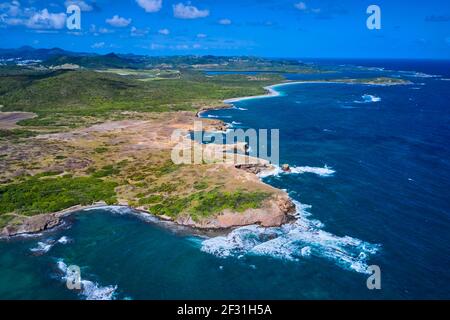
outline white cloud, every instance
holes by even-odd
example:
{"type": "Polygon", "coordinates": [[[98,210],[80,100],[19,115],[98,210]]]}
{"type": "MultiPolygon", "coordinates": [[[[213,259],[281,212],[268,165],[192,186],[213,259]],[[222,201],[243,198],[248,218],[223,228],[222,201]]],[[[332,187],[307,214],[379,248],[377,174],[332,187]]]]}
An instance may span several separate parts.
{"type": "Polygon", "coordinates": [[[201,45],[199,44],[193,44],[192,48],[193,46],[193,49],[200,49],[201,47],[201,45]]]}
{"type": "Polygon", "coordinates": [[[198,35],[197,33],[197,38],[205,38],[208,36],[206,34],[200,33],[198,35]]]}
{"type": "Polygon", "coordinates": [[[16,17],[14,16],[18,16],[22,11],[20,5],[21,4],[17,1],[13,1],[9,3],[8,2],[2,3],[0,3],[0,10],[5,11],[6,11],[5,15],[16,17]]]}
{"type": "Polygon", "coordinates": [[[229,19],[222,19],[218,21],[219,24],[224,25],[231,25],[232,23],[233,22],[229,19]]]}
{"type": "Polygon", "coordinates": [[[169,30],[165,28],[163,29],[161,29],[157,32],[160,34],[164,35],[168,35],[170,34],[170,30],[169,30]]]}
{"type": "Polygon", "coordinates": [[[66,17],[66,13],[52,13],[45,9],[39,11],[34,8],[21,8],[19,1],[12,1],[8,3],[0,3],[0,24],[4,24],[12,26],[24,26],[31,29],[62,29],[65,25],[66,17]]]}
{"type": "Polygon", "coordinates": [[[151,43],[149,48],[152,50],[158,50],[165,49],[165,45],[153,43],[151,43]]]}
{"type": "Polygon", "coordinates": [[[295,4],[294,3],[294,7],[298,9],[298,10],[305,11],[307,8],[306,4],[304,3],[306,2],[299,2],[295,4]]]}
{"type": "Polygon", "coordinates": [[[93,6],[89,4],[82,0],[66,0],[65,2],[65,6],[67,7],[71,5],[77,5],[81,10],[82,11],[91,11],[93,10],[93,6]]]}
{"type": "Polygon", "coordinates": [[[321,11],[321,9],[319,8],[313,8],[309,9],[306,4],[305,2],[299,2],[295,4],[294,3],[294,7],[299,10],[304,12],[307,13],[319,14],[321,11]]]}
{"type": "Polygon", "coordinates": [[[25,20],[18,18],[9,18],[1,16],[0,17],[0,21],[3,22],[8,25],[12,26],[16,26],[25,25],[25,20]]]}
{"type": "Polygon", "coordinates": [[[131,23],[132,19],[128,19],[121,17],[117,15],[115,15],[111,18],[110,19],[106,19],[106,23],[107,23],[112,26],[117,27],[125,27],[129,25],[131,23]]]}
{"type": "Polygon", "coordinates": [[[205,9],[206,10],[200,10],[196,7],[189,4],[189,3],[186,5],[182,3],[177,3],[179,4],[173,5],[173,11],[174,15],[176,18],[185,19],[193,19],[207,17],[209,14],[209,10],[205,9]]]}
{"type": "Polygon", "coordinates": [[[130,31],[130,35],[133,37],[141,37],[146,35],[147,33],[148,35],[148,29],[139,29],[134,26],[132,26],[130,31]]]}
{"type": "Polygon", "coordinates": [[[96,49],[103,48],[105,46],[105,42],[98,42],[93,44],[92,43],[91,47],[96,49]]]}
{"type": "Polygon", "coordinates": [[[29,19],[25,21],[25,25],[29,28],[36,29],[60,29],[64,28],[66,20],[66,13],[49,13],[47,9],[42,10],[34,13],[29,19]]]}
{"type": "Polygon", "coordinates": [[[98,32],[102,34],[106,34],[114,32],[113,31],[109,29],[102,27],[103,28],[99,28],[98,32]]]}
{"type": "Polygon", "coordinates": [[[174,48],[178,50],[185,50],[189,49],[189,46],[186,44],[177,44],[179,45],[175,45],[174,48]]]}
{"type": "Polygon", "coordinates": [[[136,0],[137,4],[141,7],[147,12],[157,12],[161,9],[162,5],[162,0],[136,0]]]}

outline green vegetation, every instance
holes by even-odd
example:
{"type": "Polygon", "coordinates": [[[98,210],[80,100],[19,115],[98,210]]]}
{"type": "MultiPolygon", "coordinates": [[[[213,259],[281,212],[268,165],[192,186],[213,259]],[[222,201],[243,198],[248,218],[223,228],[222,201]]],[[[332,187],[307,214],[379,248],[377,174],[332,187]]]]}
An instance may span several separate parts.
{"type": "Polygon", "coordinates": [[[74,127],[109,119],[117,120],[125,117],[122,112],[127,111],[142,112],[195,111],[206,105],[220,104],[224,99],[240,96],[264,94],[263,86],[282,81],[282,77],[278,75],[266,75],[263,80],[249,80],[247,76],[241,75],[221,75],[208,77],[199,71],[184,70],[179,79],[166,79],[151,81],[142,81],[132,78],[135,76],[123,76],[111,73],[86,70],[67,71],[50,71],[45,74],[40,73],[32,75],[26,74],[0,76],[0,105],[4,105],[1,111],[26,111],[35,112],[39,117],[20,121],[18,125],[52,127],[56,128],[65,127],[74,127]]]}
{"type": "Polygon", "coordinates": [[[111,70],[117,69],[130,70],[157,69],[161,70],[186,69],[237,71],[260,71],[291,73],[305,73],[320,72],[312,66],[303,63],[295,59],[271,59],[255,57],[240,57],[213,56],[209,55],[203,56],[163,56],[159,57],[128,55],[119,55],[112,53],[104,55],[88,55],[66,54],[62,53],[51,57],[44,62],[45,66],[76,65],[86,68],[94,69],[111,70]]]}
{"type": "Polygon", "coordinates": [[[88,205],[94,202],[102,200],[111,204],[116,203],[115,192],[116,183],[91,177],[77,177],[65,176],[63,177],[47,178],[41,179],[34,177],[15,183],[0,187],[0,217],[4,214],[13,212],[25,215],[32,215],[41,213],[56,212],[75,205],[88,205]]]}
{"type": "Polygon", "coordinates": [[[170,193],[175,192],[178,188],[179,184],[171,183],[164,183],[152,189],[151,192],[170,193]]]}
{"type": "Polygon", "coordinates": [[[182,166],[174,164],[171,160],[167,160],[162,166],[159,166],[153,169],[152,172],[156,177],[160,177],[167,174],[174,172],[180,168],[182,166]]]}
{"type": "Polygon", "coordinates": [[[26,138],[32,137],[37,135],[39,133],[37,132],[28,130],[20,129],[12,129],[10,130],[0,129],[0,139],[17,140],[17,139],[26,138]]]}
{"type": "Polygon", "coordinates": [[[238,212],[242,212],[251,208],[257,208],[261,206],[261,202],[267,198],[269,194],[262,192],[245,192],[239,190],[235,192],[221,192],[217,190],[209,192],[203,192],[195,194],[192,198],[194,205],[191,211],[195,216],[202,217],[208,216],[212,214],[220,212],[227,208],[238,212]]]}
{"type": "MultiPolygon", "coordinates": [[[[150,212],[156,215],[165,215],[171,217],[176,217],[182,213],[188,213],[196,222],[202,218],[211,217],[227,209],[238,212],[242,212],[248,209],[261,207],[262,202],[269,197],[269,193],[259,192],[251,192],[239,190],[234,192],[222,192],[218,190],[214,190],[207,192],[200,192],[192,194],[186,197],[170,197],[166,198],[161,202],[149,208],[150,212]]],[[[144,199],[143,204],[146,203],[144,199]]]]}
{"type": "Polygon", "coordinates": [[[14,219],[14,217],[13,215],[5,214],[0,214],[0,229],[1,229],[6,226],[7,226],[10,221],[14,219]]]}
{"type": "Polygon", "coordinates": [[[98,147],[93,150],[97,153],[104,153],[108,151],[109,149],[106,147],[98,147]]]}
{"type": "Polygon", "coordinates": [[[139,199],[139,205],[153,204],[156,203],[161,202],[163,199],[164,198],[160,195],[151,195],[151,196],[139,199]]]}
{"type": "Polygon", "coordinates": [[[92,177],[98,178],[107,177],[108,177],[119,174],[120,173],[120,169],[117,168],[112,165],[106,165],[99,170],[95,170],[95,168],[92,173],[92,177]]]}
{"type": "MultiPolygon", "coordinates": [[[[226,209],[238,212],[251,208],[259,208],[270,193],[238,189],[242,184],[226,184],[234,186],[233,191],[224,191],[224,175],[198,168],[173,164],[167,151],[144,150],[131,145],[123,161],[122,147],[130,137],[130,131],[124,128],[120,133],[110,131],[73,135],[64,133],[58,136],[70,138],[58,140],[47,139],[27,139],[41,133],[53,133],[104,122],[108,120],[139,119],[156,122],[164,117],[154,113],[181,111],[194,112],[208,106],[221,105],[225,99],[243,96],[259,95],[265,93],[264,87],[285,80],[281,73],[294,72],[319,72],[295,60],[273,60],[248,57],[216,57],[210,56],[150,57],[115,55],[61,55],[61,51],[55,49],[51,58],[41,65],[36,64],[27,67],[0,66],[0,111],[23,111],[36,113],[37,117],[18,121],[22,129],[0,130],[0,147],[6,146],[7,154],[0,155],[2,167],[5,173],[0,186],[0,227],[10,223],[16,214],[29,215],[59,211],[74,205],[86,205],[102,200],[110,204],[117,202],[117,197],[135,205],[145,206],[151,213],[173,217],[189,215],[196,221],[216,215],[226,209]],[[203,70],[230,71],[260,71],[256,74],[231,74],[207,75],[203,70]]],[[[191,118],[193,114],[179,116],[191,118]]]]}
{"type": "Polygon", "coordinates": [[[156,80],[167,79],[176,79],[181,77],[180,71],[176,70],[164,70],[156,68],[157,69],[113,69],[97,70],[100,72],[107,72],[120,75],[122,76],[126,76],[130,78],[139,80],[144,81],[156,80]]]}
{"type": "Polygon", "coordinates": [[[144,67],[144,64],[139,61],[135,59],[131,59],[120,57],[113,53],[104,55],[86,56],[78,56],[58,55],[50,58],[45,61],[44,65],[49,66],[57,66],[67,64],[71,64],[80,66],[88,68],[131,68],[144,67]]]}
{"type": "Polygon", "coordinates": [[[195,188],[193,189],[199,190],[203,190],[208,188],[208,183],[204,181],[196,181],[193,186],[195,188]]]}
{"type": "Polygon", "coordinates": [[[37,178],[53,176],[59,175],[63,172],[59,171],[46,171],[48,172],[43,172],[39,174],[37,174],[33,177],[37,178]]]}

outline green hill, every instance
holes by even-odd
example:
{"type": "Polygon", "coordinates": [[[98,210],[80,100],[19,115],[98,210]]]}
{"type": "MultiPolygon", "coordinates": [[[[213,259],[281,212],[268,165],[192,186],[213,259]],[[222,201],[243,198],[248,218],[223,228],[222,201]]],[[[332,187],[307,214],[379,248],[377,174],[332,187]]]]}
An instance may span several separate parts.
{"type": "Polygon", "coordinates": [[[282,77],[273,75],[264,76],[262,80],[249,81],[246,76],[238,75],[227,75],[208,77],[199,72],[183,71],[180,79],[166,79],[150,81],[141,81],[133,78],[112,73],[87,70],[67,71],[60,70],[44,73],[4,75],[0,72],[0,105],[3,105],[2,111],[27,111],[36,113],[39,117],[32,119],[24,120],[19,124],[26,125],[51,126],[68,126],[73,127],[85,122],[87,117],[104,119],[109,118],[117,119],[122,111],[153,112],[162,112],[184,110],[197,110],[204,106],[220,104],[223,99],[240,96],[253,95],[264,93],[263,86],[280,81],[282,77]]]}
{"type": "Polygon", "coordinates": [[[44,62],[43,65],[48,66],[57,66],[65,64],[74,64],[78,65],[82,67],[94,69],[113,68],[138,68],[144,65],[137,60],[121,57],[111,52],[110,54],[98,56],[78,56],[60,55],[52,57],[44,62]]]}

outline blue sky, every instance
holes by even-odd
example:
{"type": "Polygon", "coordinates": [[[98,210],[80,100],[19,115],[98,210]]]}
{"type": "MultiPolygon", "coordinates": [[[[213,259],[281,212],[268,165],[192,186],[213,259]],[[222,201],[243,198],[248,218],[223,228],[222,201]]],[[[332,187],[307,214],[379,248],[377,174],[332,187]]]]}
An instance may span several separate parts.
{"type": "Polygon", "coordinates": [[[68,50],[104,53],[112,52],[157,55],[199,54],[230,55],[253,55],[273,57],[350,58],[450,58],[450,0],[369,0],[193,0],[189,1],[179,0],[53,0],[48,1],[32,0],[0,1],[0,26],[1,48],[29,45],[36,47],[60,47],[68,50]],[[81,31],[68,30],[65,25],[66,6],[75,2],[81,9],[81,31]],[[371,3],[381,7],[381,30],[369,30],[366,26],[367,15],[366,10],[371,3]]]}

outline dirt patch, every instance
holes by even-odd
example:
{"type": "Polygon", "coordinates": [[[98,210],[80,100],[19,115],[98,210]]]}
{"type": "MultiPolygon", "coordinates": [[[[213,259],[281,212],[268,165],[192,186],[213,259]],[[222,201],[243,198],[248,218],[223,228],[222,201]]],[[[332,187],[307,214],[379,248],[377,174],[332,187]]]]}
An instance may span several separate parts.
{"type": "Polygon", "coordinates": [[[27,112],[0,112],[0,129],[11,129],[18,128],[17,123],[18,122],[22,120],[29,119],[33,118],[37,116],[35,113],[27,112]]]}

